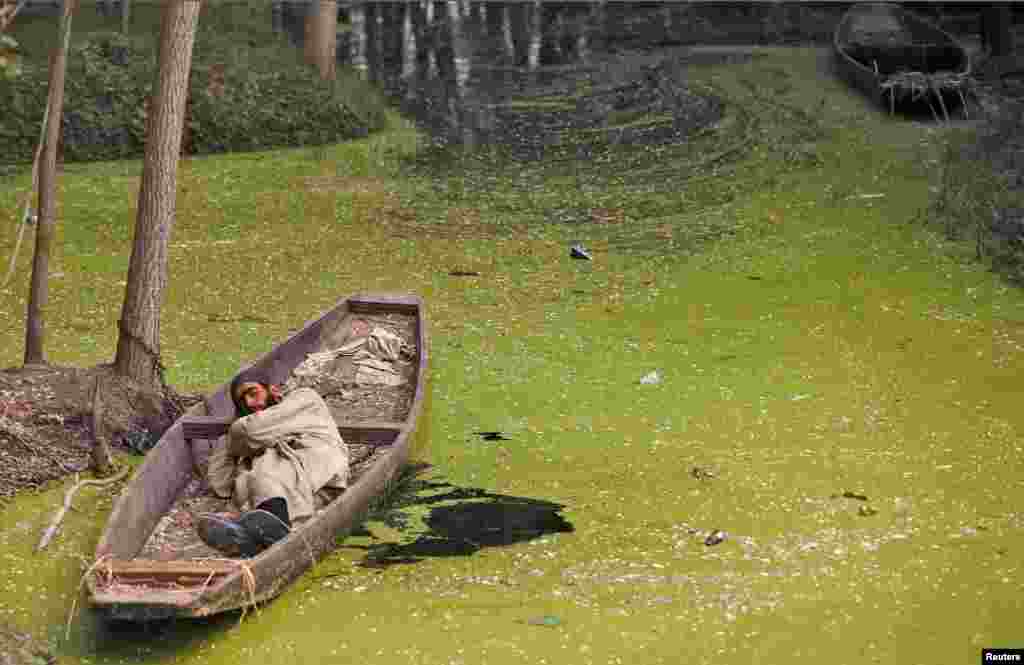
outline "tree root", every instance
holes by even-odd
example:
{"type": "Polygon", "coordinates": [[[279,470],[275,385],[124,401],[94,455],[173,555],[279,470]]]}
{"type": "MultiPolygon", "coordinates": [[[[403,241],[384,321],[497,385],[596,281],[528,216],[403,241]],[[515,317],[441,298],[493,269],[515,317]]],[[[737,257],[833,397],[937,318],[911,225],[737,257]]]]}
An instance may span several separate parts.
{"type": "Polygon", "coordinates": [[[115,475],[105,479],[88,479],[79,481],[66,492],[62,507],[56,512],[50,524],[43,534],[36,548],[37,553],[46,547],[54,536],[67,512],[72,506],[72,500],[75,494],[83,486],[104,486],[112,484],[120,480],[127,475],[130,467],[126,465],[115,475]]]}
{"type": "Polygon", "coordinates": [[[103,428],[102,416],[101,383],[101,374],[97,372],[92,398],[92,431],[93,435],[92,458],[93,469],[98,476],[108,476],[113,466],[113,461],[103,428]]]}

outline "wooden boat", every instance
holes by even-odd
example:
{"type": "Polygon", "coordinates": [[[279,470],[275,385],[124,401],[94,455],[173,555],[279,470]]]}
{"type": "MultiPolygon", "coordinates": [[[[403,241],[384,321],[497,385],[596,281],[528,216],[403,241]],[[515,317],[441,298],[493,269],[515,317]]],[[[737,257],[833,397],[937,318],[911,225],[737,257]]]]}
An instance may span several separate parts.
{"type": "Polygon", "coordinates": [[[350,451],[350,483],[348,489],[318,509],[314,516],[295,526],[288,536],[254,558],[230,559],[206,546],[196,535],[191,516],[200,511],[230,509],[228,501],[214,496],[206,487],[204,470],[209,452],[220,442],[235,414],[227,383],[176,421],[150,452],[116,502],[97,547],[95,561],[85,578],[90,605],[111,619],[142,620],[176,617],[200,617],[249,606],[273,598],[335,547],[337,542],[354,528],[374,502],[382,497],[410,456],[411,448],[424,444],[425,432],[416,426],[426,398],[428,348],[422,301],[416,296],[363,295],[347,298],[249,366],[267,370],[275,383],[286,384],[295,369],[312,353],[338,348],[377,325],[400,335],[406,355],[397,365],[405,382],[398,386],[343,384],[352,389],[324,396],[350,451]],[[373,399],[361,398],[360,391],[371,391],[373,399]]]}
{"type": "Polygon", "coordinates": [[[888,104],[891,113],[898,102],[905,100],[930,102],[935,99],[948,118],[944,96],[952,93],[966,107],[964,95],[969,82],[971,67],[970,57],[964,46],[948,33],[926,19],[891,3],[862,3],[852,6],[842,17],[834,33],[833,44],[838,70],[852,83],[880,105],[888,104]]]}

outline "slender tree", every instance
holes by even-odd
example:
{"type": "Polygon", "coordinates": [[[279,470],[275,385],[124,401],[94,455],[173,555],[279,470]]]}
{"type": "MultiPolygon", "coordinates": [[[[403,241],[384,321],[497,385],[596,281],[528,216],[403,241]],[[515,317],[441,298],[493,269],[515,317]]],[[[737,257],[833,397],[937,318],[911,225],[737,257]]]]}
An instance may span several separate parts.
{"type": "Polygon", "coordinates": [[[1013,29],[1013,9],[1011,3],[1007,2],[987,4],[982,10],[982,36],[983,44],[990,49],[990,56],[997,57],[1012,54],[1014,48],[1013,29]]]}
{"type": "Polygon", "coordinates": [[[45,339],[45,311],[48,299],[48,281],[49,257],[56,217],[56,170],[57,150],[61,134],[61,124],[65,77],[72,16],[79,0],[67,0],[64,4],[57,41],[51,53],[49,83],[45,133],[38,171],[38,217],[32,271],[26,316],[26,329],[24,359],[24,365],[45,365],[44,343],[45,339]]]}
{"type": "Polygon", "coordinates": [[[120,0],[120,13],[121,25],[120,27],[122,34],[127,34],[131,21],[131,0],[120,0]]]}
{"type": "Polygon", "coordinates": [[[134,236],[125,295],[119,326],[119,333],[114,370],[144,385],[162,388],[164,384],[160,359],[160,313],[167,276],[167,251],[176,209],[176,177],[181,145],[192,53],[201,4],[200,0],[167,0],[163,14],[159,52],[159,71],[147,121],[147,135],[134,236]]]}
{"type": "Polygon", "coordinates": [[[338,4],[337,0],[314,0],[307,15],[306,22],[306,45],[305,52],[307,60],[312,64],[316,65],[322,78],[332,81],[336,76],[337,36],[338,4]]]}

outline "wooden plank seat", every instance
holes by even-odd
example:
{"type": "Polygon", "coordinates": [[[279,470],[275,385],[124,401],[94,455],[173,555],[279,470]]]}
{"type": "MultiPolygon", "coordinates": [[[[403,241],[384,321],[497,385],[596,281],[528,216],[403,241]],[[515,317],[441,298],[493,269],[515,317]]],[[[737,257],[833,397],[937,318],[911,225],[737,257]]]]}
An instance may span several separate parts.
{"type": "Polygon", "coordinates": [[[237,561],[212,559],[198,560],[167,560],[137,559],[131,560],[109,559],[101,562],[97,567],[97,574],[100,578],[123,584],[150,585],[160,586],[175,585],[185,587],[206,585],[235,572],[240,568],[237,561]]]}
{"type": "MultiPolygon", "coordinates": [[[[216,439],[226,434],[235,418],[218,416],[185,416],[180,419],[183,437],[187,442],[196,439],[216,439]]],[[[401,422],[377,420],[351,421],[340,420],[335,413],[335,421],[342,436],[347,442],[346,433],[351,437],[362,440],[368,437],[375,439],[374,434],[384,435],[393,434],[392,439],[401,431],[405,424],[401,422]]]]}
{"type": "Polygon", "coordinates": [[[226,434],[234,418],[218,416],[184,416],[180,420],[183,438],[187,441],[195,439],[215,439],[226,434]]]}

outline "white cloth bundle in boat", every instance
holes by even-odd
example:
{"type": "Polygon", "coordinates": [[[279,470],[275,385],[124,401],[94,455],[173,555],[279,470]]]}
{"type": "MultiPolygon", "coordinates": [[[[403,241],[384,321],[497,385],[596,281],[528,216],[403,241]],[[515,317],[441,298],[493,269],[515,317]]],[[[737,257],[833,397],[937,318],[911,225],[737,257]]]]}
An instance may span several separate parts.
{"type": "Polygon", "coordinates": [[[407,380],[399,365],[404,353],[409,353],[408,347],[398,335],[382,327],[373,327],[366,336],[354,339],[338,348],[308,354],[306,360],[293,370],[292,376],[285,388],[308,385],[310,381],[317,381],[329,373],[328,369],[334,360],[342,356],[350,356],[355,370],[354,382],[358,384],[376,384],[388,386],[396,386],[404,384],[407,380]]]}

